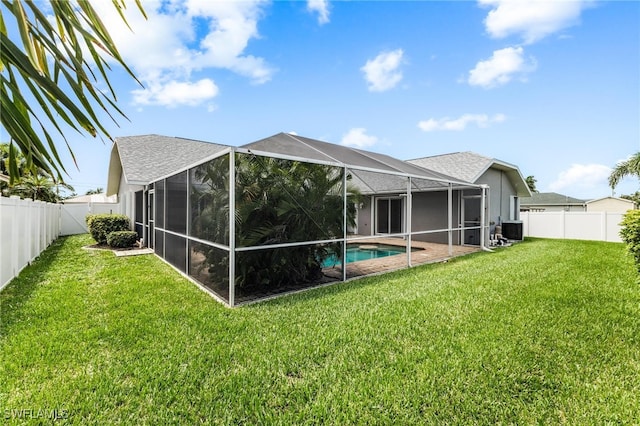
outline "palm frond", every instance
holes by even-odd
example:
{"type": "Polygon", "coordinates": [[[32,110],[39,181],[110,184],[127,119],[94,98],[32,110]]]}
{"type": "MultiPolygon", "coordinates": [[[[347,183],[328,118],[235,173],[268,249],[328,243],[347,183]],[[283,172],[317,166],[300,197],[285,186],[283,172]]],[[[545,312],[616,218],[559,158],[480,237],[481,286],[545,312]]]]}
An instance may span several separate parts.
{"type": "MultiPolygon", "coordinates": [[[[113,61],[123,68],[135,81],[139,82],[120,54],[102,20],[89,1],[81,0],[77,2],[52,1],[50,6],[53,19],[43,13],[39,2],[16,0],[2,0],[0,4],[0,92],[2,99],[1,125],[5,128],[13,144],[32,164],[60,180],[65,168],[57,149],[57,141],[51,131],[64,141],[75,162],[72,150],[66,138],[62,122],[74,131],[94,137],[111,137],[99,116],[103,112],[115,123],[117,117],[126,119],[126,115],[117,105],[117,95],[109,80],[110,62],[113,61]],[[18,34],[12,36],[8,33],[5,19],[13,19],[18,34]],[[109,92],[104,93],[96,88],[96,83],[105,83],[109,92]]],[[[123,11],[126,7],[125,0],[111,0],[123,21],[127,23],[123,11]]],[[[9,170],[14,168],[15,156],[9,156],[9,170]]],[[[136,4],[141,13],[146,17],[140,0],[136,0],[136,4]]]]}

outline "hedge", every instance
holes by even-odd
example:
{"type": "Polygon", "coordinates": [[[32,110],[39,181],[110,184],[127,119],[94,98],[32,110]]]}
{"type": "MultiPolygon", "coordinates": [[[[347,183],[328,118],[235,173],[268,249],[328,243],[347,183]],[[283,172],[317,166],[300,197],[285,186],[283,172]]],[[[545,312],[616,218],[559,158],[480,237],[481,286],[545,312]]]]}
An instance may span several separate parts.
{"type": "Polygon", "coordinates": [[[107,237],[107,243],[110,247],[119,248],[124,248],[133,247],[137,240],[137,233],[133,231],[116,231],[110,233],[107,237]]]}
{"type": "Polygon", "coordinates": [[[629,210],[624,216],[621,225],[620,235],[622,239],[627,245],[628,251],[633,257],[640,274],[640,210],[629,210]]]}
{"type": "Polygon", "coordinates": [[[107,244],[107,237],[110,233],[118,231],[129,231],[129,219],[127,216],[118,214],[97,214],[93,215],[87,215],[86,220],[89,232],[95,241],[99,244],[107,244]]]}

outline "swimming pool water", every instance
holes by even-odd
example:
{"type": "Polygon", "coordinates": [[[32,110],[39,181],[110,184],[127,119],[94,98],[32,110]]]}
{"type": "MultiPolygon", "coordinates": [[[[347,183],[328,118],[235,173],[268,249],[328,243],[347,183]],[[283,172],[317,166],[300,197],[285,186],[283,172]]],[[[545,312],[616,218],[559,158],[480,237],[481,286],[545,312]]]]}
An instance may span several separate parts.
{"type": "MultiPolygon", "coordinates": [[[[356,246],[347,248],[346,257],[346,262],[349,263],[366,260],[385,257],[399,254],[406,253],[405,247],[377,245],[375,249],[366,248],[366,249],[356,246]]],[[[341,263],[340,256],[333,255],[328,258],[322,263],[322,267],[332,267],[341,263]]]]}

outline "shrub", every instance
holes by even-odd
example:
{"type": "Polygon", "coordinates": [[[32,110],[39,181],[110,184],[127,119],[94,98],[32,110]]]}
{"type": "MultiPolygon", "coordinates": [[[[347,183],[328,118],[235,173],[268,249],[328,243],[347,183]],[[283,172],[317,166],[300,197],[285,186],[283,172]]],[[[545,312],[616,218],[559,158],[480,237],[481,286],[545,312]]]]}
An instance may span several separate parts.
{"type": "Polygon", "coordinates": [[[629,252],[633,257],[640,274],[640,210],[629,210],[624,216],[621,225],[622,227],[620,233],[622,240],[627,244],[627,248],[629,252]]]}
{"type": "Polygon", "coordinates": [[[137,238],[137,233],[133,231],[115,231],[108,234],[107,239],[107,243],[110,247],[119,248],[126,248],[134,246],[136,242],[137,238]]]}
{"type": "Polygon", "coordinates": [[[88,229],[92,237],[99,244],[107,244],[107,236],[111,233],[117,231],[129,231],[129,219],[127,216],[118,214],[97,214],[95,215],[88,215],[86,218],[88,229]]]}

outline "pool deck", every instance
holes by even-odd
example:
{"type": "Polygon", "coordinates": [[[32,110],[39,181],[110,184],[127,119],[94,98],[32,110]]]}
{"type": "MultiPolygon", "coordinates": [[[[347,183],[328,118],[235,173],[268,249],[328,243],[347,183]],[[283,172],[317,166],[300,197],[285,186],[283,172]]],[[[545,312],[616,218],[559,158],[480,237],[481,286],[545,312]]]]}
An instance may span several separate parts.
{"type": "MultiPolygon", "coordinates": [[[[421,249],[411,252],[411,265],[414,266],[422,264],[441,262],[456,257],[479,251],[481,249],[476,246],[467,246],[453,245],[451,254],[447,244],[432,243],[416,241],[411,242],[412,249],[421,249]]],[[[360,261],[347,264],[347,279],[366,275],[377,274],[384,272],[405,268],[407,267],[407,253],[400,254],[374,259],[360,261]]],[[[389,245],[402,247],[406,249],[406,240],[397,238],[371,237],[373,238],[353,240],[347,243],[352,244],[365,245],[380,244],[389,245]]],[[[340,266],[323,269],[323,273],[328,277],[342,279],[342,271],[340,266]]]]}

